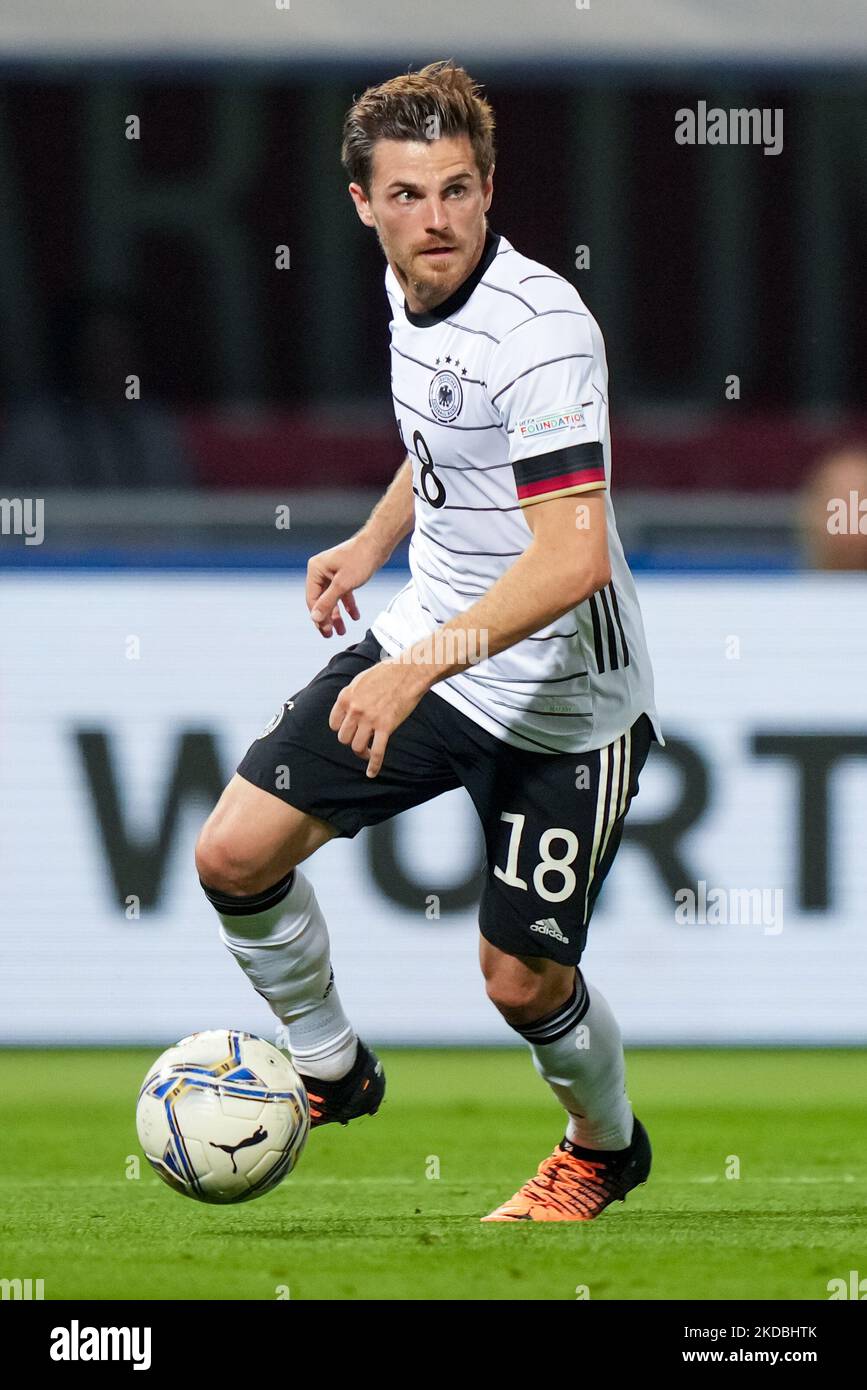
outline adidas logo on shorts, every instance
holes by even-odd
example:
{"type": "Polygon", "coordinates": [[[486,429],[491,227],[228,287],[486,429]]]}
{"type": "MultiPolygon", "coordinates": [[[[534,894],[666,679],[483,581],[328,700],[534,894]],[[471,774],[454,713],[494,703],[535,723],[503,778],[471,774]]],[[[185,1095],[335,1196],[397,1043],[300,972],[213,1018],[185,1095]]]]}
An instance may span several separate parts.
{"type": "Polygon", "coordinates": [[[554,938],[565,944],[569,944],[569,938],[562,933],[555,919],[551,918],[541,919],[531,925],[531,930],[554,938]]]}

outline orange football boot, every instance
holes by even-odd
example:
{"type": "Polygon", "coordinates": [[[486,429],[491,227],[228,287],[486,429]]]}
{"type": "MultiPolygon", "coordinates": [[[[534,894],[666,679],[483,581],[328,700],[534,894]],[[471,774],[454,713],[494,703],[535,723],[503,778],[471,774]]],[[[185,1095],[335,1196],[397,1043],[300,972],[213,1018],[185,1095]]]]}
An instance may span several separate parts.
{"type": "Polygon", "coordinates": [[[631,1143],[626,1150],[606,1154],[604,1159],[593,1160],[587,1157],[589,1150],[575,1152],[576,1146],[565,1138],[550,1156],[542,1161],[535,1176],[525,1183],[514,1196],[481,1220],[485,1222],[514,1221],[588,1221],[596,1218],[613,1200],[625,1201],[627,1192],[645,1182],[650,1172],[652,1153],[648,1135],[640,1121],[635,1117],[631,1143]]]}

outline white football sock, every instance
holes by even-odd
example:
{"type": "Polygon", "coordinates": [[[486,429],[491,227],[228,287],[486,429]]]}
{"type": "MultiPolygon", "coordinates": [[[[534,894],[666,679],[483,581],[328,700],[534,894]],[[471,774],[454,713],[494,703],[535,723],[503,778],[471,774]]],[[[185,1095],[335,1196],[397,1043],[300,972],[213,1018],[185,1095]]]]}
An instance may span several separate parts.
{"type": "Polygon", "coordinates": [[[221,918],[220,937],[284,1027],[283,1038],[297,1071],[325,1080],[337,1080],[350,1070],[357,1051],[357,1036],[345,1014],[334,981],[327,927],[310,880],[296,867],[292,876],[266,892],[239,900],[202,885],[221,918]]]}
{"type": "Polygon", "coordinates": [[[625,1086],[625,1061],[620,1030],[611,1008],[597,987],[589,988],[580,971],[576,971],[576,991],[561,1008],[532,1024],[517,1029],[530,1044],[534,1065],[569,1115],[566,1137],[580,1147],[597,1150],[619,1150],[627,1147],[631,1141],[634,1117],[625,1086]]]}

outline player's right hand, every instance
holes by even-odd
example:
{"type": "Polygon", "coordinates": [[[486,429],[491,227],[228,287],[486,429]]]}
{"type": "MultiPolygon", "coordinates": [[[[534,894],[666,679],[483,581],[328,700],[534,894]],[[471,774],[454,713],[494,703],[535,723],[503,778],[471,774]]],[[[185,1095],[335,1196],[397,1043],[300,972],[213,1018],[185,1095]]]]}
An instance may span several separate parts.
{"type": "Polygon", "coordinates": [[[369,542],[364,537],[355,537],[348,541],[314,556],[308,561],[306,584],[306,602],[312,618],[322,636],[330,638],[335,631],[342,636],[347,632],[339,606],[341,602],[351,618],[359,621],[360,615],[354,595],[354,589],[364,584],[379,567],[379,562],[369,542]]]}

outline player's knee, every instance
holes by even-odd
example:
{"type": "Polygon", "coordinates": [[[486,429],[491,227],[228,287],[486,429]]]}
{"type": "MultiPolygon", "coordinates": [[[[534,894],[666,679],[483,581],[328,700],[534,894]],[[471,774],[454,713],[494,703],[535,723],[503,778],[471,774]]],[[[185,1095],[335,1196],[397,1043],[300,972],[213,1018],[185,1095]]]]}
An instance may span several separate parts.
{"type": "Polygon", "coordinates": [[[489,999],[509,1023],[519,1023],[531,1022],[539,1015],[544,993],[544,982],[537,977],[522,978],[513,974],[495,973],[486,978],[486,991],[489,999]]]}
{"type": "Polygon", "coordinates": [[[199,837],[195,852],[195,865],[201,881],[210,888],[234,896],[247,896],[260,891],[269,884],[263,882],[262,866],[250,855],[245,853],[230,834],[219,828],[206,824],[199,837]]]}

